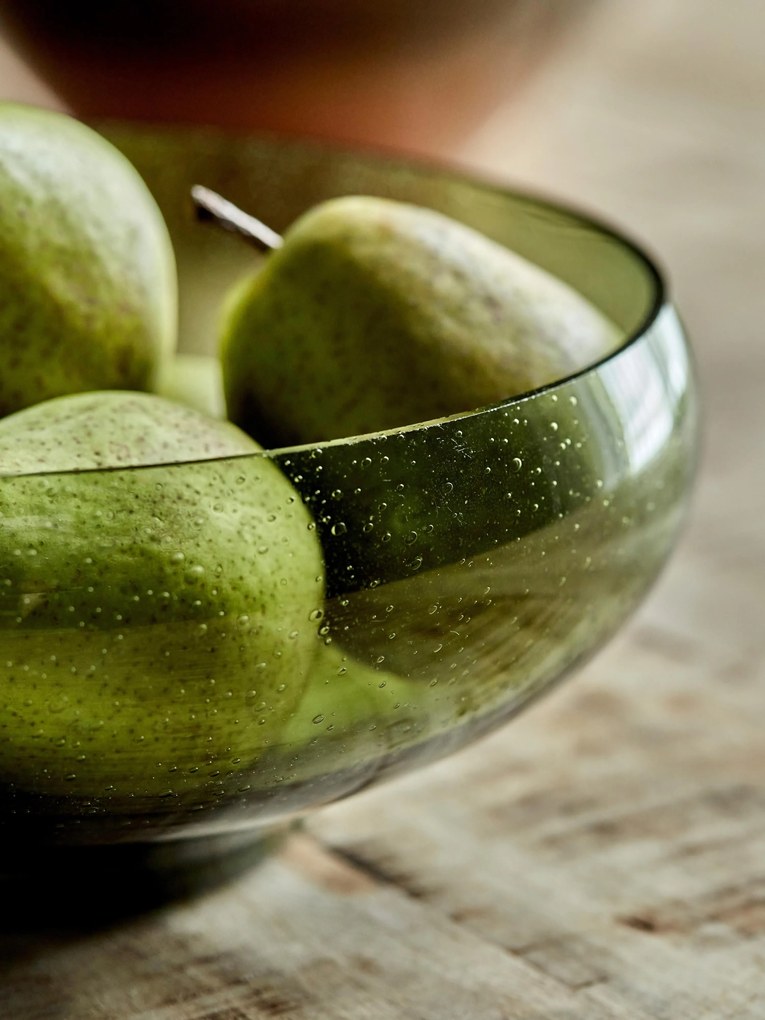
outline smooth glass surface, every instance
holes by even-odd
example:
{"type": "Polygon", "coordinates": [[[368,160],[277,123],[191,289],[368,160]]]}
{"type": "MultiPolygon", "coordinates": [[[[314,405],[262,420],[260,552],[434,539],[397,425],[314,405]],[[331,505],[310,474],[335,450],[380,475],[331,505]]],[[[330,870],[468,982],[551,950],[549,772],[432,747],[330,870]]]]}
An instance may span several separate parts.
{"type": "Polygon", "coordinates": [[[167,215],[180,258],[183,350],[213,352],[222,296],[230,283],[253,268],[258,256],[235,240],[194,222],[187,193],[194,182],[216,188],[279,228],[321,198],[349,192],[389,195],[432,206],[473,225],[560,276],[592,300],[625,331],[625,346],[601,364],[537,393],[467,415],[383,434],[262,455],[107,472],[0,478],[0,798],[5,837],[19,844],[111,842],[219,834],[265,826],[452,751],[506,720],[601,646],[632,612],[665,562],[681,525],[695,463],[696,411],[693,371],[683,332],[653,267],[629,242],[569,211],[439,170],[283,141],[235,138],[203,131],[105,128],[141,169],[167,215]],[[240,495],[268,455],[284,470],[314,518],[307,527],[291,498],[277,502],[255,520],[240,495]],[[289,552],[306,526],[323,551],[326,585],[295,585],[289,552]],[[156,552],[132,575],[130,551],[153,544],[156,552]],[[150,503],[153,512],[126,530],[128,506],[150,503]],[[90,507],[113,507],[86,529],[90,507]],[[216,541],[222,530],[234,536],[219,556],[216,541]],[[273,614],[274,590],[286,608],[273,614]],[[189,507],[175,519],[169,507],[189,507]]]}

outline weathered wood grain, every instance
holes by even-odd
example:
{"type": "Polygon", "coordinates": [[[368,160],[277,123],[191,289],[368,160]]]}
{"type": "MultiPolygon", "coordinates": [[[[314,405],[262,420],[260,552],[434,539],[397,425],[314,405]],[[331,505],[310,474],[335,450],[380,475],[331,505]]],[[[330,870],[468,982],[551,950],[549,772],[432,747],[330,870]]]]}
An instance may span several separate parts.
{"type": "Polygon", "coordinates": [[[765,247],[765,8],[752,0],[650,0],[592,4],[547,68],[475,135],[462,157],[498,174],[596,207],[650,241],[666,263],[697,350],[707,413],[705,454],[692,521],[675,559],[633,623],[576,678],[500,732],[445,762],[317,814],[275,857],[231,885],[192,902],[106,928],[66,933],[23,931],[0,914],[0,1017],[27,1020],[386,1020],[758,1020],[765,1017],[765,603],[765,347],[762,336],[765,247]]]}

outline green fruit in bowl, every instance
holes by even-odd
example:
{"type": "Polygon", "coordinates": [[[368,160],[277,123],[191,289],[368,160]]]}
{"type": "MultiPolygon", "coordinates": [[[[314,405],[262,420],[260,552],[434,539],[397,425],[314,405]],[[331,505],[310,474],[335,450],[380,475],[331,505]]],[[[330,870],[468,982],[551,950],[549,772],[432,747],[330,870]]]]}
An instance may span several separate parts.
{"type": "Polygon", "coordinates": [[[387,584],[514,545],[532,533],[552,526],[585,506],[612,469],[602,438],[619,432],[620,424],[608,395],[596,384],[573,402],[552,392],[538,394],[531,403],[523,401],[441,425],[389,433],[329,447],[308,447],[278,452],[274,457],[301,492],[316,521],[324,549],[329,597],[342,596],[387,584]]]}
{"type": "Polygon", "coordinates": [[[321,648],[314,661],[303,696],[263,763],[277,773],[281,782],[304,783],[335,775],[340,786],[368,781],[383,770],[388,770],[393,761],[414,748],[422,761],[431,756],[425,747],[436,754],[442,754],[448,742],[459,743],[459,724],[495,707],[483,686],[474,691],[447,681],[412,679],[380,664],[368,665],[333,641],[321,648]]]}
{"type": "Polygon", "coordinates": [[[90,128],[63,114],[0,101],[0,414],[7,414],[57,395],[95,389],[148,389],[161,360],[175,347],[177,292],[175,261],[167,229],[154,199],[136,170],[116,148],[90,128]]]}
{"type": "Polygon", "coordinates": [[[468,227],[431,210],[379,198],[354,196],[327,201],[298,219],[258,272],[232,292],[224,316],[222,343],[224,384],[230,418],[269,446],[288,446],[387,430],[372,442],[339,444],[326,459],[318,449],[279,453],[279,461],[313,508],[325,548],[330,596],[371,587],[502,545],[551,522],[582,503],[602,468],[591,434],[609,415],[608,408],[538,402],[513,405],[502,417],[470,415],[459,432],[439,429],[439,419],[495,404],[549,384],[588,367],[617,347],[623,335],[601,312],[564,282],[468,227]],[[491,460],[473,458],[473,449],[493,449],[491,460]],[[430,430],[406,430],[405,426],[430,421],[430,430]]]}
{"type": "Polygon", "coordinates": [[[110,811],[129,811],[143,798],[196,796],[215,797],[253,766],[276,738],[298,702],[318,644],[316,632],[323,596],[322,555],[311,518],[281,471],[237,428],[150,394],[98,392],[56,398],[0,421],[0,712],[0,785],[24,794],[106,799],[110,811]]]}
{"type": "Polygon", "coordinates": [[[353,436],[410,425],[480,408],[555,381],[600,359],[619,344],[620,332],[596,309],[563,282],[468,227],[431,210],[368,196],[351,196],[326,202],[309,211],[286,232],[283,245],[269,256],[264,266],[231,297],[223,328],[222,356],[229,417],[271,448],[353,436]]]}
{"type": "MultiPolygon", "coordinates": [[[[378,760],[386,754],[421,739],[425,731],[438,731],[435,708],[439,700],[427,685],[409,681],[388,671],[365,666],[333,643],[321,648],[314,661],[306,689],[268,757],[293,781],[301,781],[329,773],[335,769],[374,768],[378,760]]],[[[441,721],[443,729],[454,720],[451,713],[441,721]]]]}

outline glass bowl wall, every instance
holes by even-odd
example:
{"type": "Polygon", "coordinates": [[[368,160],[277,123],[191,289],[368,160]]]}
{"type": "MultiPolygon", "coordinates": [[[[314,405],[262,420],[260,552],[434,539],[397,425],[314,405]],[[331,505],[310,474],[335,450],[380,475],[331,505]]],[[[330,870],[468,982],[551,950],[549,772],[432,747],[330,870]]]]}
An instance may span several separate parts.
{"type": "Polygon", "coordinates": [[[206,131],[143,129],[101,125],[142,171],[163,208],[176,243],[181,279],[181,349],[214,352],[221,299],[231,282],[253,269],[258,257],[236,240],[194,223],[187,193],[194,182],[215,188],[280,229],[320,199],[349,192],[385,195],[434,207],[479,229],[571,283],[624,330],[625,345],[605,361],[555,385],[489,409],[387,433],[261,455],[115,471],[0,478],[0,796],[4,833],[18,845],[109,843],[252,831],[452,751],[503,722],[600,647],[629,615],[663,566],[682,521],[695,460],[696,414],[692,366],[681,327],[650,261],[629,242],[574,212],[437,169],[268,138],[234,138],[206,131]],[[257,592],[259,563],[308,528],[322,549],[327,579],[275,616],[257,592]],[[241,501],[242,486],[266,458],[276,461],[314,517],[310,525],[283,499],[254,528],[241,501]],[[114,569],[131,549],[153,540],[168,553],[133,580],[114,569]],[[198,506],[182,529],[163,528],[163,498],[198,506]],[[224,528],[240,541],[217,559],[200,552],[224,528]],[[154,508],[145,527],[125,528],[129,502],[154,508]],[[245,573],[250,602],[238,594],[245,573]],[[89,518],[93,506],[113,508],[89,518]]]}

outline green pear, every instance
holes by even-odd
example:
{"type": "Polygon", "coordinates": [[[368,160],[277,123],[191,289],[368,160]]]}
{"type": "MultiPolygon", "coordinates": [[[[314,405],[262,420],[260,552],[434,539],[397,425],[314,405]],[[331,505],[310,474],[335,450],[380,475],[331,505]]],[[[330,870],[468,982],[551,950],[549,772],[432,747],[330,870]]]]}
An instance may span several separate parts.
{"type": "Polygon", "coordinates": [[[477,691],[473,685],[457,684],[443,679],[418,680],[380,665],[367,665],[333,641],[321,648],[312,665],[304,694],[262,764],[274,773],[280,783],[310,783],[311,796],[316,797],[316,780],[327,781],[321,795],[334,797],[357,788],[395,767],[398,761],[416,755],[420,761],[430,760],[464,744],[467,738],[466,727],[480,732],[484,717],[495,711],[500,697],[509,702],[510,683],[507,677],[493,681],[493,698],[489,696],[485,685],[477,691]]]}
{"type": "Polygon", "coordinates": [[[580,370],[614,349],[622,338],[616,327],[578,293],[555,277],[470,228],[432,210],[369,196],[351,196],[328,201],[307,212],[285,233],[283,245],[269,256],[260,270],[232,293],[225,314],[221,349],[228,416],[270,448],[348,437],[423,422],[487,406],[545,385],[580,370]]]}
{"type": "MultiPolygon", "coordinates": [[[[231,294],[224,317],[221,354],[229,417],[267,445],[280,447],[391,429],[496,404],[579,371],[615,349],[622,338],[617,327],[567,284],[466,226],[433,211],[378,198],[350,196],[326,202],[305,214],[285,234],[282,246],[269,255],[261,269],[231,294]]],[[[310,449],[282,452],[277,458],[311,505],[324,546],[330,596],[376,586],[502,545],[555,521],[587,499],[603,468],[591,436],[607,417],[607,409],[560,401],[551,393],[528,404],[471,416],[446,428],[409,431],[404,446],[392,432],[365,443],[337,444],[322,457],[310,449]]]]}
{"type": "Polygon", "coordinates": [[[383,669],[366,666],[332,643],[322,647],[313,663],[306,689],[268,757],[268,761],[285,781],[300,782],[341,771],[376,771],[383,759],[448,730],[457,718],[453,705],[445,706],[442,692],[425,684],[410,681],[383,669]]]}
{"type": "Polygon", "coordinates": [[[158,207],[137,171],[113,145],[83,124],[61,113],[0,101],[0,416],[58,395],[94,389],[148,389],[160,360],[172,350],[176,341],[177,289],[175,262],[168,232],[158,207]]]}
{"type": "Polygon", "coordinates": [[[316,632],[323,599],[322,556],[312,520],[286,477],[240,429],[154,395],[120,391],[65,395],[0,420],[0,785],[17,793],[105,801],[110,812],[132,812],[160,798],[194,797],[205,803],[240,785],[298,705],[319,640],[316,632]]]}

